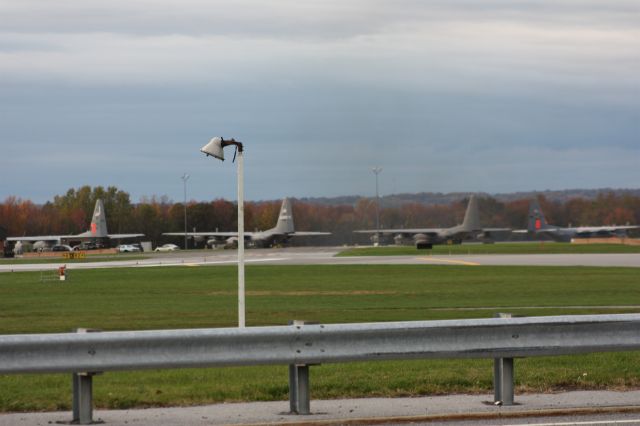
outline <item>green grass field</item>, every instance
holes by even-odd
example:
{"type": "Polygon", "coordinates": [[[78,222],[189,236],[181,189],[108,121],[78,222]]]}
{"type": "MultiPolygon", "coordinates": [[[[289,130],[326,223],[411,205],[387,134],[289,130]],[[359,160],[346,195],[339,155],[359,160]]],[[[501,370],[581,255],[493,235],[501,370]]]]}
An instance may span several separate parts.
{"type": "Polygon", "coordinates": [[[616,244],[579,244],[548,242],[538,242],[534,243],[510,243],[443,245],[436,245],[430,250],[418,250],[413,246],[388,246],[351,248],[340,252],[337,256],[387,256],[410,255],[426,255],[430,254],[439,255],[449,254],[458,255],[503,254],[577,254],[600,253],[640,253],[640,246],[636,246],[616,244]]]}
{"type": "MultiPolygon", "coordinates": [[[[640,312],[640,270],[633,268],[442,266],[426,265],[247,266],[247,325],[283,325],[293,318],[328,323],[419,320],[490,317],[497,311],[528,315],[640,312]]],[[[127,268],[71,271],[68,282],[39,283],[39,273],[28,272],[0,274],[0,334],[67,331],[80,326],[108,330],[224,327],[237,325],[236,267],[229,266],[209,267],[127,268]]],[[[283,400],[287,398],[287,366],[241,368],[193,369],[108,373],[95,378],[95,406],[115,408],[199,404],[223,401],[254,400],[283,400]]],[[[327,365],[312,367],[312,398],[323,398],[438,394],[456,392],[490,392],[493,366],[490,360],[421,360],[327,365]]],[[[630,388],[640,387],[640,353],[618,353],[550,358],[520,359],[516,361],[517,392],[569,389],[630,388]]],[[[67,409],[71,406],[70,379],[67,375],[0,375],[0,411],[67,409]]]]}

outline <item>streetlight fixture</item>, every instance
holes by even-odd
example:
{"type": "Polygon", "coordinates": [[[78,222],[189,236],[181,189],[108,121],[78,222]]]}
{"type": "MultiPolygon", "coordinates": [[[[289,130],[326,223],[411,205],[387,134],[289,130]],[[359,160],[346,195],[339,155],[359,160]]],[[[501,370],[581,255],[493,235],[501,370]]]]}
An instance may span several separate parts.
{"type": "Polygon", "coordinates": [[[234,154],[234,162],[237,154],[237,173],[238,187],[237,191],[238,203],[238,308],[239,328],[245,328],[245,285],[244,262],[244,200],[243,177],[243,144],[235,139],[224,140],[222,137],[213,137],[200,151],[211,157],[224,161],[224,147],[233,145],[237,148],[234,154]]]}
{"type": "Polygon", "coordinates": [[[187,180],[189,179],[190,175],[186,173],[185,173],[180,177],[183,181],[184,187],[184,245],[185,251],[188,247],[187,226],[187,187],[186,189],[187,180]]]}
{"type": "Polygon", "coordinates": [[[375,174],[376,188],[376,242],[375,240],[376,245],[379,244],[380,239],[380,235],[379,210],[380,210],[379,203],[379,192],[378,177],[379,173],[383,170],[382,167],[377,166],[372,168],[372,172],[375,174]]]}

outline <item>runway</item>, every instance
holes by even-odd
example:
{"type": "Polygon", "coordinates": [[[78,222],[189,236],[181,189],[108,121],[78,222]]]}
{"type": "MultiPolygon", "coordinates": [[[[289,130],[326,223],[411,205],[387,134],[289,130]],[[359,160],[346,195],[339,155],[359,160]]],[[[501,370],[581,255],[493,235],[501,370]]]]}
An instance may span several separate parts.
{"type": "MultiPolygon", "coordinates": [[[[245,251],[247,264],[288,265],[381,265],[385,264],[398,265],[438,265],[489,266],[521,265],[532,266],[587,266],[610,267],[640,267],[640,253],[610,254],[545,254],[505,255],[435,255],[421,254],[402,256],[381,256],[335,257],[344,248],[340,247],[298,247],[300,248],[254,249],[245,251]]],[[[0,264],[0,272],[10,272],[50,270],[66,264],[68,269],[86,269],[128,267],[224,265],[237,264],[237,252],[228,250],[218,250],[214,251],[202,251],[149,254],[150,258],[139,260],[130,260],[126,259],[102,262],[66,263],[62,259],[58,262],[29,264],[0,264]]]]}

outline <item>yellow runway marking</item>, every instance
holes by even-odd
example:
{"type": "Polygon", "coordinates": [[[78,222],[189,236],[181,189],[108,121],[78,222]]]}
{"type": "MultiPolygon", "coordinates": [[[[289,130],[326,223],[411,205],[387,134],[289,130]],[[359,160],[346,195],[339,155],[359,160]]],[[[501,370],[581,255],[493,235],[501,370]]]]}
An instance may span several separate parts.
{"type": "Polygon", "coordinates": [[[471,266],[477,266],[482,265],[479,263],[460,260],[445,259],[441,258],[427,257],[420,257],[419,260],[424,260],[438,262],[455,264],[471,266]]]}

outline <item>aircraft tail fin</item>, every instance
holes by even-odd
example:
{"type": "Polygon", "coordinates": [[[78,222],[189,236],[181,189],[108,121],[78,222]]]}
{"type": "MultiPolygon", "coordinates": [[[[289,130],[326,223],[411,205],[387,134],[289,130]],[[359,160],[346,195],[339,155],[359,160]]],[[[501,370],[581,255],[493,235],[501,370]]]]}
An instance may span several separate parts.
{"type": "Polygon", "coordinates": [[[286,233],[291,233],[295,232],[294,227],[294,222],[293,220],[291,203],[289,199],[285,198],[282,203],[278,219],[276,226],[274,230],[277,232],[286,233]]]}
{"type": "Polygon", "coordinates": [[[90,226],[89,232],[91,237],[101,238],[109,236],[108,235],[106,217],[102,200],[98,199],[96,202],[90,226]]]}
{"type": "Polygon", "coordinates": [[[481,229],[478,209],[477,200],[475,195],[471,195],[468,204],[465,214],[464,219],[462,226],[465,230],[477,230],[481,229]]]}
{"type": "Polygon", "coordinates": [[[535,232],[549,227],[542,211],[538,200],[535,198],[531,200],[529,207],[528,221],[528,225],[527,230],[530,232],[535,232]]]}

